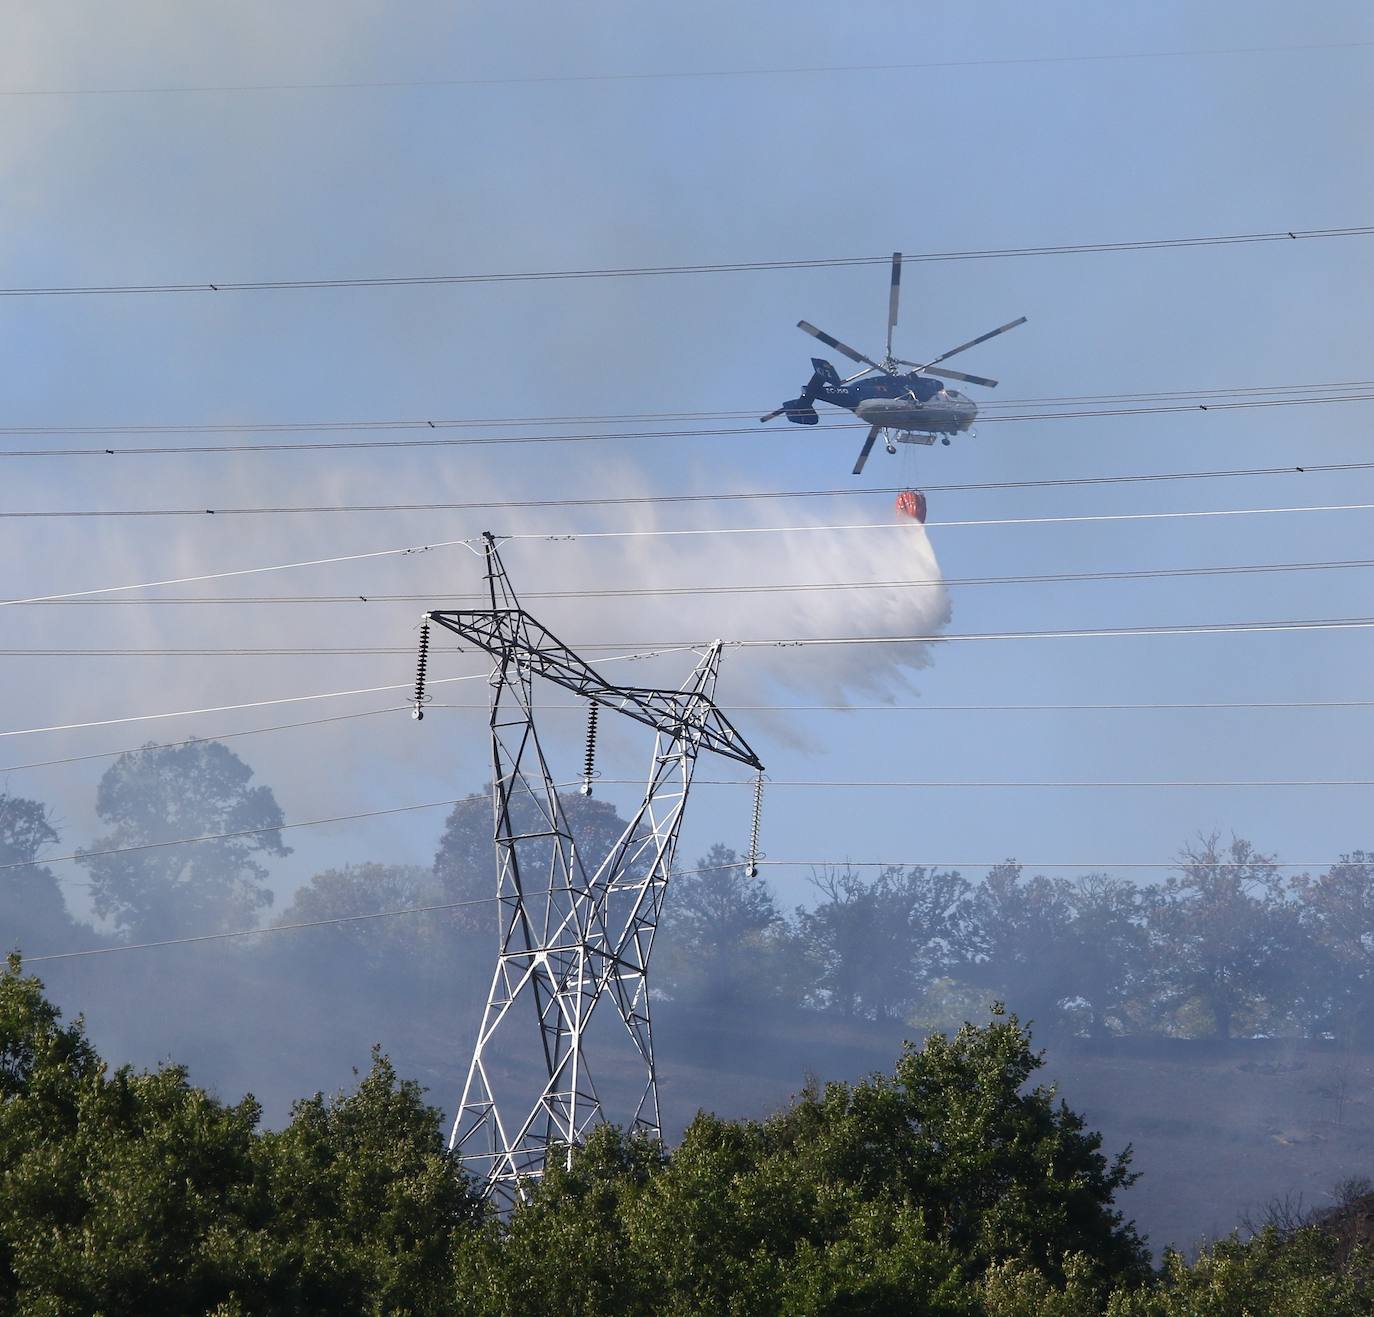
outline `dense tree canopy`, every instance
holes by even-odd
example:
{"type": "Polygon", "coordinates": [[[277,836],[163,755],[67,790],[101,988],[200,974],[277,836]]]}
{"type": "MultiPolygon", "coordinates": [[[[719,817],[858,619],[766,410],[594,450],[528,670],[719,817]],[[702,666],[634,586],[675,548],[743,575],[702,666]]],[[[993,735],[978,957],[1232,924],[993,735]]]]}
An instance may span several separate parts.
{"type": "Polygon", "coordinates": [[[797,911],[797,938],[810,966],[812,999],[845,1013],[898,1019],[914,999],[921,985],[952,965],[961,964],[968,958],[968,928],[963,915],[969,886],[957,873],[918,868],[886,868],[869,882],[852,870],[816,874],[811,881],[821,898],[814,907],[797,911]]]}
{"type": "Polygon", "coordinates": [[[36,863],[45,847],[55,844],[60,839],[47,810],[40,802],[0,792],[0,951],[18,947],[30,952],[59,951],[76,926],[67,911],[57,880],[49,868],[36,863]]]}
{"type": "Polygon", "coordinates": [[[82,851],[96,914],[109,917],[137,940],[146,940],[250,926],[273,897],[265,882],[267,870],[256,857],[261,854],[287,856],[291,850],[281,841],[282,812],[268,786],[251,784],[253,770],[222,743],[196,741],[162,748],[151,744],[138,751],[120,755],[100,779],[95,811],[110,830],[82,851]],[[193,845],[165,845],[186,838],[208,838],[193,845]]]}
{"type": "MultiPolygon", "coordinates": [[[[493,898],[496,891],[496,864],[493,841],[495,826],[490,791],[464,798],[455,805],[446,820],[434,860],[434,876],[445,901],[453,902],[493,898]]],[[[558,798],[585,872],[593,873],[619,839],[627,825],[609,802],[575,793],[565,793],[558,798]]],[[[547,806],[527,793],[515,795],[510,799],[511,827],[516,834],[537,834],[548,830],[547,806]]],[[[547,839],[534,836],[517,844],[517,855],[522,868],[547,880],[553,847],[547,839]]],[[[495,907],[478,907],[468,914],[454,916],[457,923],[487,932],[496,930],[495,907]]]]}
{"type": "Polygon", "coordinates": [[[449,1313],[453,1252],[477,1219],[479,1208],[440,1139],[436,1112],[424,1105],[417,1085],[399,1081],[380,1055],[355,1093],[328,1102],[318,1095],[297,1105],[291,1123],[277,1134],[258,1134],[258,1106],[251,1097],[227,1105],[192,1085],[184,1069],[171,1065],[150,1073],[108,1072],[78,1025],[63,1025],[35,979],[23,977],[13,960],[0,978],[0,1312],[137,1314],[195,1312],[297,1314],[449,1313]]]}
{"type": "Polygon", "coordinates": [[[764,1120],[727,1120],[701,1113],[673,1151],[606,1126],[593,1132],[568,1169],[554,1168],[506,1220],[487,1211],[442,1143],[438,1112],[378,1054],[352,1093],[301,1100],[282,1129],[263,1133],[253,1098],[229,1104],[194,1086],[183,1067],[108,1071],[78,1024],[66,1025],[14,958],[0,976],[0,1313],[289,1315],[522,1317],[558,1314],[657,1317],[929,1314],[933,1317],[1201,1317],[1209,1313],[1351,1317],[1371,1311],[1370,1260],[1326,1229],[1313,1228],[1216,1243],[1191,1263],[1171,1253],[1156,1276],[1114,1198],[1131,1180],[1127,1152],[1110,1159],[1076,1113],[1032,1081],[1039,1062],[1026,1031],[1009,1015],[907,1048],[890,1075],[808,1088],[786,1109],[764,1120]]]}
{"type": "Polygon", "coordinates": [[[655,953],[658,982],[674,999],[720,1009],[745,1000],[756,1001],[774,999],[787,984],[783,918],[765,881],[747,876],[736,852],[717,844],[691,868],[672,877],[658,947],[655,953]]]}

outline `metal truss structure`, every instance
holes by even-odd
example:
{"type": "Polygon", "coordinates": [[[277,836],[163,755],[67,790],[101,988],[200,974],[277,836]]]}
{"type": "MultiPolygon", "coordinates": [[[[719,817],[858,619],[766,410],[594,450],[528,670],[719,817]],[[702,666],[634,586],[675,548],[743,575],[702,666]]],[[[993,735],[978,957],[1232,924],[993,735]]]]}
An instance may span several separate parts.
{"type": "Polygon", "coordinates": [[[512,1206],[555,1157],[567,1161],[593,1125],[607,1118],[586,1060],[587,1031],[596,1006],[612,998],[643,1068],[644,1083],[630,1123],[633,1130],[661,1138],[648,983],[649,962],[697,755],[704,750],[764,771],[755,753],[712,700],[721,654],[719,642],[709,647],[679,691],[613,685],[523,610],[513,592],[492,535],[483,536],[490,606],[486,609],[429,612],[422,630],[416,713],[420,713],[429,622],[442,627],[492,655],[490,736],[500,930],[497,964],[449,1145],[503,1208],[512,1206]],[[608,854],[583,857],[535,728],[535,680],[550,682],[590,701],[588,763],[584,788],[589,794],[596,707],[619,713],[654,730],[655,737],[643,799],[608,854]],[[528,1001],[536,1019],[531,1023],[520,1002],[528,1001]]]}

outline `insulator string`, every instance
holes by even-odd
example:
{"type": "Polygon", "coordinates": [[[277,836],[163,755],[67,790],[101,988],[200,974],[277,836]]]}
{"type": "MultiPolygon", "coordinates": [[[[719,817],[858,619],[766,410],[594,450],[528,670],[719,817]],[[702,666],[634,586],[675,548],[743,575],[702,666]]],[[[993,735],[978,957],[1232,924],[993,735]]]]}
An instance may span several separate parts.
{"type": "Polygon", "coordinates": [[[748,878],[756,878],[759,872],[758,863],[762,856],[759,850],[759,840],[764,780],[763,771],[758,771],[755,778],[752,816],[749,845],[746,861],[745,873],[748,878]]]}
{"type": "Polygon", "coordinates": [[[412,716],[417,721],[423,719],[423,704],[427,701],[426,688],[428,657],[430,638],[430,622],[427,613],[421,623],[416,669],[412,716]]]}
{"type": "Polygon", "coordinates": [[[579,792],[583,795],[589,797],[593,794],[592,783],[595,776],[595,756],[599,709],[599,705],[594,701],[589,701],[584,762],[583,779],[579,792]]]}

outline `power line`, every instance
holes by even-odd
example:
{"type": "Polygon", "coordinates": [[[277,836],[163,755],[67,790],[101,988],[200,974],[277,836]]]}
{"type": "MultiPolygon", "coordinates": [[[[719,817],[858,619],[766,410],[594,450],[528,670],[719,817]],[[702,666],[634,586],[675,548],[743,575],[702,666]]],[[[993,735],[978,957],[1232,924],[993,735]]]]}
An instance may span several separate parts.
{"type": "MultiPolygon", "coordinates": [[[[24,956],[25,964],[71,959],[251,937],[269,934],[416,915],[430,914],[495,903],[501,898],[493,896],[446,903],[413,907],[159,940],[135,944],[124,943],[73,951],[24,956]]],[[[1010,863],[1029,870],[1084,870],[1089,871],[1178,869],[1179,859],[1156,862],[1022,862],[1010,857],[999,861],[879,861],[758,859],[753,862],[762,866],[822,869],[894,868],[915,869],[991,869],[1010,863]]],[[[1334,867],[1339,861],[1264,861],[1265,869],[1317,869],[1334,867]]],[[[713,872],[745,869],[748,861],[674,871],[671,877],[677,879],[713,872]]],[[[1216,868],[1248,867],[1251,862],[1218,861],[1208,866],[1216,868]]]]}
{"type": "MultiPolygon", "coordinates": [[[[445,547],[471,547],[477,542],[471,537],[407,547],[384,549],[136,583],[4,600],[0,600],[0,608],[114,594],[139,590],[386,557],[411,556],[445,547]]],[[[683,537],[912,529],[911,521],[888,523],[808,524],[802,525],[500,534],[502,541],[562,541],[602,539],[683,537]]],[[[929,528],[1152,520],[1374,510],[1374,504],[1359,503],[1258,508],[1140,513],[1078,514],[1069,516],[948,520],[928,523],[929,528]]]]}
{"type": "MultiPolygon", "coordinates": [[[[1330,700],[1055,703],[876,705],[775,703],[721,705],[726,712],[800,712],[922,714],[961,712],[996,713],[1269,711],[1349,710],[1374,708],[1374,699],[1330,700]]],[[[234,739],[392,713],[409,712],[411,704],[401,704],[373,710],[230,732],[216,732],[177,741],[141,746],[128,746],[106,751],[0,766],[0,775],[33,769],[150,753],[195,744],[234,739]]],[[[484,703],[432,703],[426,708],[487,712],[490,704],[484,703]]],[[[541,712],[585,713],[584,706],[573,704],[541,704],[541,712]]]]}
{"type": "Polygon", "coordinates": [[[1010,67],[1355,50],[1369,47],[1373,42],[1352,41],[1273,46],[1213,48],[930,61],[911,63],[878,63],[766,67],[731,69],[568,74],[532,74],[498,77],[405,79],[69,88],[0,88],[0,97],[23,98],[90,97],[360,90],[393,90],[667,81],[717,80],[825,74],[901,72],[992,67],[1010,67]]]}
{"type": "MultiPolygon", "coordinates": [[[[1374,709],[1374,699],[1243,701],[1120,703],[923,704],[919,705],[802,704],[788,703],[722,705],[726,712],[806,712],[916,714],[960,712],[1011,713],[1223,711],[1288,711],[1374,709]]],[[[229,732],[220,732],[169,742],[0,766],[0,775],[33,769],[157,752],[193,744],[222,741],[391,713],[408,712],[412,706],[404,703],[374,710],[229,732]]],[[[484,703],[432,703],[426,708],[488,712],[490,705],[484,703]]],[[[541,712],[585,713],[584,706],[573,704],[541,705],[541,712]]]]}
{"type": "MultiPolygon", "coordinates": [[[[603,268],[541,270],[497,273],[405,275],[334,278],[220,281],[16,287],[0,287],[0,296],[15,297],[247,292],[389,287],[443,286],[698,274],[710,274],[887,265],[892,259],[890,253],[868,256],[603,268]]],[[[1268,231],[1187,237],[904,253],[906,263],[938,262],[1211,247],[1347,237],[1362,237],[1374,234],[1374,225],[1268,231]]]]}
{"type": "Polygon", "coordinates": [[[267,926],[256,929],[237,930],[175,938],[135,944],[116,944],[102,947],[24,957],[26,963],[82,958],[126,951],[134,951],[235,939],[257,935],[384,919],[407,915],[438,913],[478,905],[491,905],[497,898],[487,897],[455,902],[267,926]]]}
{"type": "MultiPolygon", "coordinates": [[[[728,639],[721,642],[728,649],[787,648],[913,644],[939,644],[976,641],[1236,634],[1267,632],[1358,630],[1374,628],[1374,617],[1328,619],[1292,619],[1268,621],[961,633],[940,632],[888,635],[728,639]]],[[[25,648],[0,648],[0,658],[92,658],[365,657],[413,654],[412,646],[371,646],[225,647],[25,648]]],[[[643,643],[642,651],[660,654],[700,648],[712,642],[704,639],[686,639],[643,643]]],[[[576,643],[577,650],[592,652],[632,647],[632,642],[576,643]]],[[[464,653],[458,646],[436,647],[437,651],[451,654],[464,653]]]]}
{"type": "MultiPolygon", "coordinates": [[[[55,733],[223,712],[230,712],[370,694],[413,689],[413,683],[405,682],[358,688],[315,693],[184,710],[125,716],[114,718],[0,731],[0,739],[45,733],[55,733]]],[[[427,679],[427,685],[432,686],[486,679],[487,674],[481,673],[454,677],[427,679]]],[[[601,663],[636,660],[654,656],[652,652],[611,656],[597,661],[601,663]]]]}
{"type": "Polygon", "coordinates": [[[270,834],[285,830],[313,827],[454,805],[460,802],[453,799],[366,811],[264,827],[246,829],[94,850],[85,850],[65,855],[46,857],[39,860],[0,864],[0,871],[12,870],[69,861],[84,861],[90,859],[206,842],[270,834]]]}
{"type": "MultiPolygon", "coordinates": [[[[757,403],[748,407],[729,410],[684,410],[655,412],[466,418],[398,418],[295,421],[170,423],[154,424],[18,425],[0,426],[0,436],[78,436],[327,432],[412,430],[584,424],[631,424],[655,421],[755,419],[769,404],[757,403]]],[[[1374,379],[1320,383],[1271,384],[1086,395],[1057,395],[1023,398],[987,399],[980,404],[980,410],[1112,402],[1131,402],[1347,391],[1374,387],[1374,379]]]]}
{"type": "MultiPolygon", "coordinates": [[[[924,523],[926,530],[975,527],[1102,522],[1145,521],[1345,511],[1364,511],[1374,509],[1374,504],[1358,503],[1234,509],[1213,509],[1143,513],[1106,513],[1053,516],[949,519],[924,523]]],[[[913,523],[909,521],[882,523],[802,524],[772,526],[586,531],[523,532],[501,533],[496,537],[502,541],[530,541],[561,542],[602,539],[638,539],[792,533],[869,531],[873,530],[912,529],[913,523]]]]}
{"type": "MultiPolygon", "coordinates": [[[[242,516],[348,513],[384,513],[434,511],[506,510],[581,507],[642,506],[852,497],[901,493],[902,486],[857,489],[851,486],[838,488],[707,492],[660,495],[413,503],[284,505],[249,507],[204,507],[66,510],[0,510],[0,519],[92,519],[97,518],[242,516]]],[[[1048,478],[1036,480],[923,485],[926,493],[1051,488],[1265,476],[1364,471],[1374,469],[1374,462],[1364,462],[1089,477],[1048,478]]]]}
{"type": "MultiPolygon", "coordinates": [[[[730,427],[455,437],[390,440],[310,441],[262,444],[222,444],[20,449],[0,450],[0,458],[27,458],[190,455],[445,448],[467,446],[585,443],[619,440],[723,438],[762,433],[756,424],[730,427]]],[[[1015,423],[1051,420],[1230,411],[1272,407],[1290,407],[1373,401],[1374,393],[1343,393],[1326,396],[1290,397],[1160,405],[1085,408],[1006,415],[988,414],[980,405],[980,423],[1015,423]]],[[[793,439],[823,440],[834,432],[866,429],[868,424],[842,421],[809,430],[805,437],[783,431],[793,439]]],[[[438,423],[425,428],[440,429],[438,423]]]]}
{"type": "Polygon", "coordinates": [[[440,548],[472,545],[472,539],[461,539],[414,546],[362,552],[305,560],[146,582],[25,598],[0,600],[0,607],[64,600],[206,581],[377,558],[414,555],[440,548]]]}
{"type": "MultiPolygon", "coordinates": [[[[195,737],[149,746],[127,747],[120,749],[34,761],[0,767],[0,775],[21,771],[133,755],[203,743],[216,742],[279,731],[296,729],[372,717],[385,713],[401,712],[410,709],[412,705],[391,705],[384,708],[242,730],[195,737]]],[[[429,707],[486,707],[485,705],[457,706],[442,705],[429,707]]]]}
{"type": "MultiPolygon", "coordinates": [[[[1374,568],[1374,559],[1358,559],[1151,569],[919,579],[755,584],[750,585],[611,588],[596,590],[538,591],[523,593],[525,601],[568,600],[827,592],[878,589],[922,589],[1014,584],[1051,584],[1098,581],[1108,582],[1374,568]]],[[[32,606],[139,606],[305,605],[426,603],[436,607],[446,604],[486,600],[486,595],[474,592],[457,594],[427,593],[385,594],[240,596],[175,596],[147,599],[108,598],[41,601],[32,606]]]]}

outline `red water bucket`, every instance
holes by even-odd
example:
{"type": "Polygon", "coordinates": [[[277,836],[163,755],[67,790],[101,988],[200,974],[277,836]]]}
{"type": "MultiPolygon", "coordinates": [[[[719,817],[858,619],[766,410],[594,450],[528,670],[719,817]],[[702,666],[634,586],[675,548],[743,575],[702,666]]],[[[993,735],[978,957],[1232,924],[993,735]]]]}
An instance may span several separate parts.
{"type": "Polygon", "coordinates": [[[904,489],[899,492],[896,499],[896,509],[899,514],[910,518],[922,524],[926,521],[927,506],[926,499],[923,493],[914,489],[904,489]]]}

